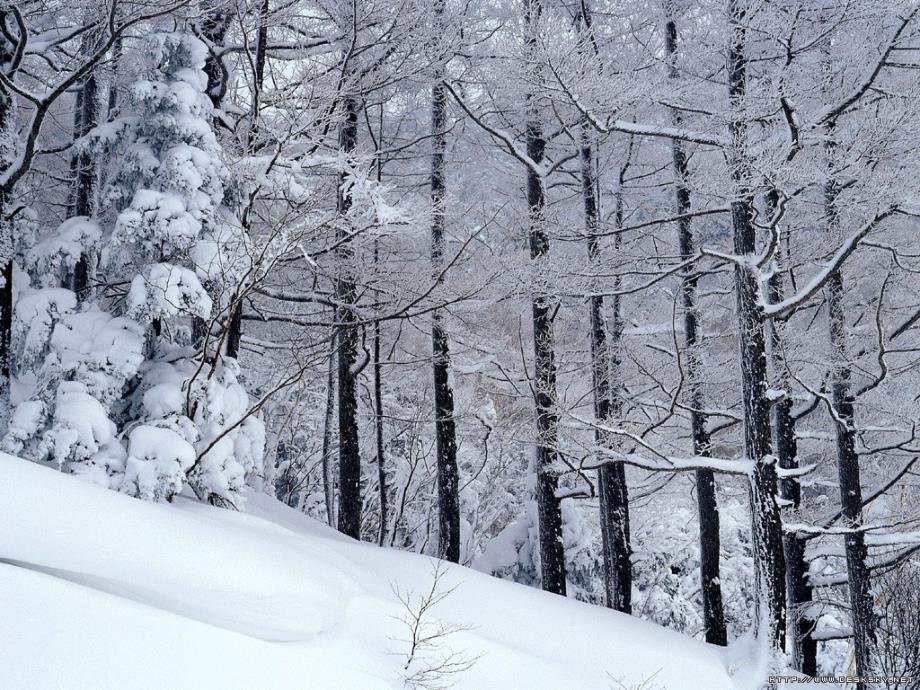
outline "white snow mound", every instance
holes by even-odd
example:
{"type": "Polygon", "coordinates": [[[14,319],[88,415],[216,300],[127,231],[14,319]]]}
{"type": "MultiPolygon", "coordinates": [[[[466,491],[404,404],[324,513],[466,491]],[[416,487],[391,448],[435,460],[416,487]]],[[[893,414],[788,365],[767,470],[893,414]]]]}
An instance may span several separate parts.
{"type": "Polygon", "coordinates": [[[0,650],[0,687],[81,690],[209,689],[234,690],[394,690],[405,687],[405,675],[433,664],[441,654],[453,653],[473,664],[445,681],[465,690],[603,690],[642,687],[646,690],[715,690],[735,688],[723,651],[631,617],[499,580],[456,565],[443,574],[445,588],[457,588],[433,609],[431,622],[457,628],[428,659],[422,654],[405,672],[408,629],[400,619],[405,611],[394,591],[421,593],[430,589],[434,562],[426,557],[355,542],[265,496],[250,493],[245,513],[220,510],[180,498],[172,505],[143,502],[0,453],[0,650]]]}

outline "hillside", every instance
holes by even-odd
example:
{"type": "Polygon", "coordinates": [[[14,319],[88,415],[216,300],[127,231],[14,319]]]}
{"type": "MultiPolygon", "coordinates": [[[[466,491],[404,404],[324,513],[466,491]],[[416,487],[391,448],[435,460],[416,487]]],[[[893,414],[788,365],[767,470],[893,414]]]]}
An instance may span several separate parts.
{"type": "MultiPolygon", "coordinates": [[[[75,478],[6,455],[0,457],[0,590],[2,601],[0,687],[80,690],[169,688],[383,690],[403,687],[409,629],[400,619],[406,612],[395,591],[414,602],[432,586],[433,561],[428,558],[357,543],[267,497],[250,494],[244,513],[220,510],[182,499],[173,505],[147,503],[90,485],[75,478]]],[[[466,670],[443,679],[462,689],[597,690],[625,687],[714,690],[739,687],[728,674],[724,652],[637,619],[503,581],[453,565],[441,573],[441,591],[454,590],[433,608],[424,630],[443,624],[451,629],[438,650],[419,655],[408,672],[418,672],[450,653],[466,670]]]]}

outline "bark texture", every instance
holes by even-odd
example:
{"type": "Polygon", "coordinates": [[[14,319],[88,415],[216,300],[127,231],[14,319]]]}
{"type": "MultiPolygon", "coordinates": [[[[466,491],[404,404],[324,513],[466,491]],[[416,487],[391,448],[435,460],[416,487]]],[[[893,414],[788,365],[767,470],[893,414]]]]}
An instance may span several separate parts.
{"type": "MultiPolygon", "coordinates": [[[[542,587],[546,591],[566,595],[566,580],[560,502],[556,495],[558,480],[554,472],[558,439],[558,414],[556,408],[556,381],[555,344],[551,298],[540,285],[538,276],[531,297],[534,355],[534,393],[536,413],[537,439],[536,456],[537,494],[542,587]]],[[[545,209],[546,205],[544,179],[528,166],[527,173],[527,186],[530,259],[537,277],[549,252],[549,241],[546,229],[545,209]]],[[[528,97],[529,112],[526,127],[526,147],[528,157],[538,165],[543,162],[546,143],[534,95],[528,97]]],[[[529,27],[528,47],[531,52],[535,51],[542,4],[541,0],[527,0],[525,18],[529,27]]]]}
{"type": "MultiPolygon", "coordinates": [[[[771,441],[770,403],[767,397],[767,376],[763,310],[760,304],[757,268],[747,263],[736,263],[734,267],[737,317],[739,328],[745,454],[754,464],[750,487],[753,541],[758,594],[758,617],[761,631],[769,636],[768,644],[776,657],[783,651],[785,634],[785,570],[780,513],[777,501],[777,476],[771,441]]],[[[756,250],[754,195],[751,186],[753,172],[749,168],[746,152],[747,124],[743,112],[747,77],[745,4],[739,0],[728,0],[730,35],[728,50],[728,87],[732,118],[729,123],[729,133],[732,144],[729,161],[734,190],[731,212],[734,252],[737,256],[754,258],[756,250]]]]}
{"type": "MultiPolygon", "coordinates": [[[[344,172],[340,178],[337,206],[338,213],[336,258],[338,265],[335,292],[337,301],[338,347],[338,419],[339,441],[339,487],[338,530],[356,539],[360,538],[362,499],[360,482],[361,474],[358,423],[357,377],[359,329],[353,309],[357,294],[354,273],[354,251],[350,241],[347,216],[351,206],[348,177],[344,172]]],[[[348,157],[353,153],[357,142],[358,100],[350,95],[344,102],[344,119],[340,131],[339,149],[348,157]]]]}
{"type": "MultiPolygon", "coordinates": [[[[434,394],[438,492],[439,544],[438,551],[440,558],[454,562],[460,562],[460,526],[459,481],[453,387],[451,379],[449,339],[443,323],[443,317],[439,308],[432,312],[432,359],[434,394]]],[[[432,150],[430,188],[433,212],[431,231],[431,259],[433,272],[436,277],[443,269],[446,190],[445,154],[447,125],[446,102],[446,90],[441,81],[443,74],[443,62],[437,69],[432,88],[431,115],[432,150]]],[[[443,28],[444,0],[434,0],[435,24],[443,28]]]]}
{"type": "MultiPolygon", "coordinates": [[[[727,636],[720,580],[720,520],[714,475],[711,470],[697,470],[695,474],[700,542],[700,577],[706,642],[726,646],[727,636]]],[[[700,385],[702,364],[699,357],[698,313],[698,276],[691,266],[683,271],[681,290],[681,303],[683,314],[685,355],[684,372],[694,456],[711,457],[711,443],[700,385]]],[[[687,156],[682,142],[676,139],[671,141],[673,166],[675,177],[675,213],[681,217],[677,224],[679,251],[682,260],[688,260],[694,253],[694,244],[692,231],[690,190],[687,185],[687,156]]],[[[669,19],[665,25],[665,46],[670,79],[677,80],[676,60],[678,34],[675,20],[669,19]]],[[[682,123],[677,110],[672,113],[672,125],[679,128],[682,123]]]]}

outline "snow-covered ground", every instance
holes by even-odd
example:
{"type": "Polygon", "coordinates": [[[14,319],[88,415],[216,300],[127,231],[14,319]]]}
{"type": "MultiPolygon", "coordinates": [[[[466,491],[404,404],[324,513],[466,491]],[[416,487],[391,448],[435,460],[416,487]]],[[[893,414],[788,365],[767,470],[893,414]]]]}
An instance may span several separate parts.
{"type": "MultiPolygon", "coordinates": [[[[410,630],[400,619],[406,611],[393,587],[414,601],[432,587],[432,559],[355,542],[263,495],[250,495],[243,513],[220,510],[182,499],[171,505],[146,503],[0,453],[0,688],[15,690],[175,690],[183,688],[231,690],[370,690],[403,688],[410,630]]],[[[441,648],[416,657],[409,672],[423,670],[448,653],[473,666],[444,680],[467,690],[604,690],[627,688],[682,690],[743,689],[752,670],[733,667],[730,654],[634,618],[451,566],[442,574],[443,589],[457,588],[434,608],[424,630],[440,625],[458,629],[440,640],[441,648]]]]}

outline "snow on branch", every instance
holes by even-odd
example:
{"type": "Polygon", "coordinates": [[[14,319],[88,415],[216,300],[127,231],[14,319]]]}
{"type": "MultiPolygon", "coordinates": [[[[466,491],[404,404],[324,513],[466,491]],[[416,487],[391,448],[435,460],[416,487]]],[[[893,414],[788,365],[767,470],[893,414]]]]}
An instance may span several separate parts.
{"type": "Polygon", "coordinates": [[[686,472],[700,470],[708,470],[724,474],[741,475],[747,476],[751,475],[754,469],[754,463],[745,459],[727,459],[702,456],[694,456],[683,458],[669,456],[649,457],[634,453],[625,453],[601,446],[596,446],[591,449],[594,454],[603,458],[597,462],[586,465],[582,469],[596,469],[604,464],[621,463],[656,472],[686,472]]]}
{"type": "Polygon", "coordinates": [[[722,148],[730,148],[730,142],[727,138],[708,134],[684,128],[644,123],[638,123],[620,119],[606,118],[602,121],[598,116],[587,107],[566,83],[550,61],[549,67],[560,87],[576,109],[594,129],[603,134],[609,134],[614,132],[683,141],[722,148]]]}
{"type": "Polygon", "coordinates": [[[797,309],[809,300],[823,287],[828,280],[856,250],[863,239],[879,225],[884,220],[898,212],[898,206],[891,206],[878,213],[858,230],[849,236],[839,248],[829,262],[800,290],[795,294],[779,302],[769,304],[766,297],[761,291],[761,303],[764,314],[768,317],[783,316],[797,309]]]}

